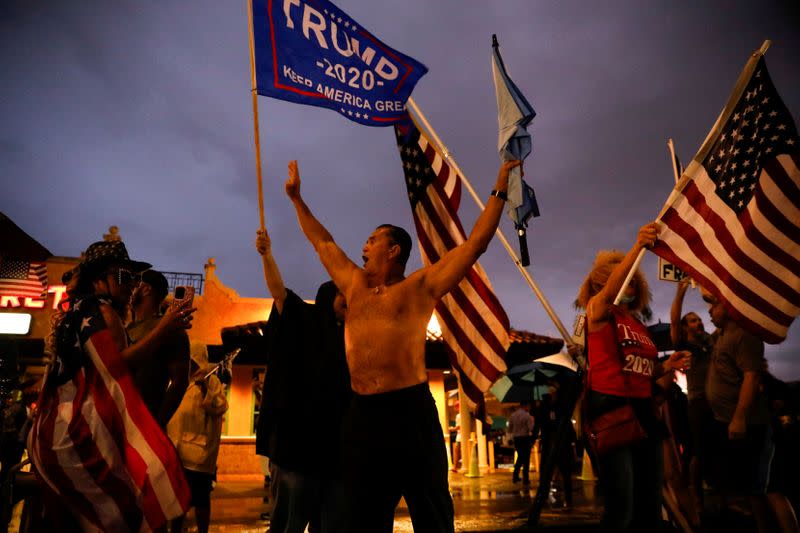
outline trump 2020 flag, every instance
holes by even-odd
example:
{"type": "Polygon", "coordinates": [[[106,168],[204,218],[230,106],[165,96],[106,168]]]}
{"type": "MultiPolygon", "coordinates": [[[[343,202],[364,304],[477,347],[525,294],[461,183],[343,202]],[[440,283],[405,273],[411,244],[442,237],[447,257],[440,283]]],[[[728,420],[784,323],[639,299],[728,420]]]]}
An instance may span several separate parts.
{"type": "Polygon", "coordinates": [[[336,6],[327,0],[252,0],[256,79],[258,94],[298,103],[329,108],[356,122],[371,126],[390,126],[405,117],[405,103],[419,79],[427,72],[427,67],[410,57],[387,46],[336,6]]]}
{"type": "MultiPolygon", "coordinates": [[[[536,114],[532,107],[507,73],[504,63],[500,54],[497,38],[493,35],[492,67],[498,111],[498,150],[502,161],[523,160],[532,152],[532,138],[526,128],[536,114]]],[[[522,180],[521,167],[512,168],[509,175],[508,196],[508,213],[514,222],[520,239],[520,252],[523,266],[527,266],[529,262],[525,230],[529,218],[539,216],[539,211],[533,189],[522,180]]]]}
{"type": "Polygon", "coordinates": [[[703,146],[684,172],[659,217],[662,227],[654,252],[686,272],[706,289],[728,304],[728,310],[735,321],[770,344],[782,342],[794,318],[800,313],[800,161],[798,133],[794,121],[772,83],[762,55],[758,53],[748,62],[726,106],[703,146]]]}

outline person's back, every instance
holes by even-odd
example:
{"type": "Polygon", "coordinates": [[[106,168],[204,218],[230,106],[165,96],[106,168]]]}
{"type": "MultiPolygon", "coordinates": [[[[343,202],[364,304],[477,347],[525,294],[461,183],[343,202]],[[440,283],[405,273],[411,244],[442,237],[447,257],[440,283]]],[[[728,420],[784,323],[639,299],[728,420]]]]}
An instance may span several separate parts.
{"type": "Polygon", "coordinates": [[[210,474],[214,472],[220,444],[224,412],[228,409],[224,387],[215,375],[211,375],[203,381],[203,376],[197,376],[198,381],[192,383],[186,391],[181,405],[167,426],[168,434],[178,449],[184,468],[210,474]]]}
{"type": "Polygon", "coordinates": [[[276,261],[272,254],[271,242],[265,228],[257,232],[256,248],[261,256],[267,285],[274,300],[265,331],[266,368],[260,413],[256,435],[256,453],[270,458],[270,490],[274,502],[270,514],[270,531],[285,533],[303,532],[308,527],[313,531],[338,533],[343,530],[342,454],[340,436],[344,414],[352,394],[344,349],[344,299],[333,282],[326,282],[319,287],[313,304],[306,302],[285,286],[276,261]]]}
{"type": "Polygon", "coordinates": [[[522,469],[522,478],[525,485],[529,484],[529,472],[530,456],[533,440],[531,433],[533,429],[534,420],[529,411],[530,406],[527,402],[523,402],[512,414],[509,421],[509,428],[513,437],[514,446],[517,454],[512,480],[515,484],[520,481],[519,474],[522,469]]]}
{"type": "MultiPolygon", "coordinates": [[[[207,347],[203,344],[194,344],[191,348],[192,365],[191,383],[185,392],[179,406],[166,426],[167,434],[175,446],[184,469],[184,473],[191,490],[191,504],[194,509],[199,532],[204,533],[208,531],[210,520],[210,494],[219,451],[224,413],[228,410],[225,388],[208,364],[207,347]]],[[[183,517],[173,520],[172,531],[181,531],[183,517]]]]}

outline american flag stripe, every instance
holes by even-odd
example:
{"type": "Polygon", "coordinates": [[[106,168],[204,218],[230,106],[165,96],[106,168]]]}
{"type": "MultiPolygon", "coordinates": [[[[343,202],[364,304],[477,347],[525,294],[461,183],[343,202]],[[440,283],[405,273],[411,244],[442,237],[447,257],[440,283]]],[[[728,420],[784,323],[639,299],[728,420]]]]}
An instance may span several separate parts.
{"type": "Polygon", "coordinates": [[[172,443],[167,439],[147,408],[136,390],[125,363],[110,344],[115,342],[110,334],[101,334],[93,335],[86,348],[106,386],[99,389],[108,393],[117,410],[113,415],[121,417],[126,437],[125,453],[134,459],[129,468],[135,484],[143,483],[152,484],[152,490],[144,492],[145,511],[157,515],[162,513],[171,517],[180,516],[184,511],[179,500],[175,498],[184,480],[174,472],[168,472],[161,458],[175,453],[172,443]],[[95,342],[104,344],[95,348],[95,342]]]}
{"type": "MultiPolygon", "coordinates": [[[[502,333],[504,325],[502,318],[496,315],[497,311],[481,314],[480,310],[486,307],[480,294],[475,290],[475,286],[485,287],[483,281],[476,272],[469,272],[465,278],[449,293],[442,298],[450,308],[457,307],[465,317],[469,319],[475,326],[475,330],[479,333],[483,342],[491,351],[482,350],[478,353],[490,358],[495,365],[502,365],[503,358],[495,355],[505,353],[502,333]]],[[[431,264],[439,260],[437,254],[428,255],[431,245],[426,236],[419,238],[425,259],[429,260],[431,264]]]]}
{"type": "Polygon", "coordinates": [[[797,211],[792,206],[788,197],[775,198],[774,189],[768,189],[768,184],[760,184],[759,188],[755,193],[756,206],[760,210],[764,220],[771,225],[790,242],[796,242],[800,241],[800,229],[791,220],[792,211],[797,211]]]}
{"type": "MultiPolygon", "coordinates": [[[[714,192],[714,184],[701,166],[694,180],[686,185],[680,198],[661,219],[673,232],[660,235],[660,241],[677,252],[676,245],[682,250],[687,249],[672,241],[672,234],[679,234],[683,243],[692,242],[692,254],[717,273],[714,277],[723,282],[727,290],[723,290],[724,297],[728,300],[728,293],[737,295],[740,300],[749,302],[748,307],[756,310],[774,325],[786,329],[800,309],[797,304],[800,293],[800,278],[797,271],[792,272],[748,238],[740,220],[725,205],[714,192]],[[710,231],[697,231],[708,226],[710,231]],[[764,275],[764,270],[773,274],[764,275]]],[[[748,211],[752,220],[764,220],[763,212],[751,201],[748,211]]],[[[782,156],[782,162],[793,161],[782,156]]],[[[774,231],[768,235],[781,234],[774,231]]]]}
{"type": "MultiPolygon", "coordinates": [[[[477,338],[469,334],[462,328],[465,318],[459,311],[444,304],[436,306],[437,317],[443,326],[443,335],[449,347],[456,356],[463,378],[464,374],[481,390],[487,390],[502,374],[503,368],[498,369],[485,357],[480,356],[490,351],[488,347],[477,338]]],[[[475,402],[475,398],[470,398],[475,402]]]]}
{"type": "MultiPolygon", "coordinates": [[[[463,280],[437,303],[435,311],[442,327],[442,333],[453,367],[457,372],[471,409],[480,411],[483,405],[483,394],[506,368],[504,356],[510,343],[508,318],[477,262],[463,280]]],[[[466,234],[457,215],[461,192],[461,179],[436,148],[410,121],[408,129],[396,128],[409,194],[423,262],[427,266],[441,259],[446,253],[466,240],[466,234]]]]}
{"type": "Polygon", "coordinates": [[[424,137],[420,136],[419,145],[423,151],[427,160],[430,162],[432,167],[438,178],[435,183],[444,183],[443,188],[447,198],[450,198],[448,204],[454,206],[456,211],[460,205],[461,193],[461,181],[458,175],[455,171],[450,172],[450,166],[446,164],[444,160],[430,143],[424,137]]]}
{"type": "Polygon", "coordinates": [[[796,284],[800,279],[796,274],[788,271],[778,262],[773,260],[757,246],[745,238],[742,226],[738,219],[730,214],[721,217],[716,210],[722,207],[720,202],[709,188],[710,180],[699,179],[687,185],[682,194],[687,205],[682,203],[675,206],[674,215],[698,224],[707,223],[713,230],[715,238],[707,240],[704,245],[711,248],[715,257],[730,258],[730,262],[736,262],[742,269],[742,280],[761,291],[772,291],[771,296],[778,297],[782,293],[786,295],[786,299],[796,307],[800,301],[800,294],[789,285],[793,280],[796,284]],[[705,191],[700,190],[701,186],[705,191]]]}
{"type": "MultiPolygon", "coordinates": [[[[476,302],[466,296],[465,291],[475,292],[471,283],[483,283],[479,276],[471,272],[449,293],[443,297],[437,308],[437,313],[453,334],[452,348],[458,346],[460,354],[491,377],[498,373],[497,366],[504,366],[502,355],[505,353],[502,336],[503,324],[495,315],[495,310],[491,313],[481,313],[480,309],[485,309],[484,301],[478,298],[476,302]],[[469,323],[476,335],[455,334],[456,331],[463,331],[459,323],[469,323]],[[491,321],[498,327],[494,328],[487,323],[491,321]]],[[[424,260],[432,264],[440,258],[429,239],[436,234],[424,231],[417,230],[424,260]]],[[[420,218],[415,214],[415,222],[420,218]]]]}
{"type": "MultiPolygon", "coordinates": [[[[428,256],[431,262],[439,261],[440,255],[437,250],[449,250],[466,240],[466,235],[457,213],[460,200],[461,182],[460,178],[455,171],[444,171],[451,168],[446,164],[441,173],[426,190],[426,194],[420,200],[426,203],[428,217],[421,217],[423,221],[427,218],[435,225],[436,232],[428,231],[424,233],[435,238],[441,238],[441,242],[435,242],[434,249],[428,256]]],[[[484,304],[488,306],[500,323],[500,327],[507,329],[508,319],[498,299],[488,284],[488,278],[479,263],[475,263],[472,270],[476,272],[478,276],[468,275],[467,277],[482,299],[484,304]]],[[[442,162],[443,160],[432,146],[427,141],[424,137],[420,136],[420,146],[425,146],[424,156],[431,163],[435,161],[442,162]]]]}
{"type": "Polygon", "coordinates": [[[767,255],[780,269],[774,271],[785,279],[793,279],[795,276],[794,272],[800,272],[800,260],[786,252],[786,249],[791,249],[791,243],[782,241],[786,240],[776,237],[778,231],[763,219],[753,219],[750,212],[746,210],[739,216],[744,228],[744,236],[762,253],[767,255]],[[771,236],[772,240],[766,238],[767,233],[771,236]],[[790,272],[788,278],[783,271],[790,272]]]}
{"type": "MultiPolygon", "coordinates": [[[[82,464],[71,446],[58,446],[57,451],[53,444],[64,442],[72,443],[66,438],[69,416],[60,419],[55,416],[50,416],[43,420],[42,426],[35,424],[30,434],[31,442],[28,448],[35,463],[49,465],[50,469],[37,468],[37,474],[55,494],[51,499],[73,508],[79,515],[92,524],[101,524],[95,506],[88,493],[78,490],[76,484],[81,487],[94,485],[94,481],[88,478],[82,467],[76,469],[76,475],[72,476],[72,465],[82,464]],[[44,436],[52,436],[52,438],[39,438],[44,436]],[[59,487],[66,490],[60,492],[59,487]]],[[[71,411],[71,403],[75,396],[73,384],[67,383],[59,389],[59,402],[62,406],[60,412],[66,415],[71,411]]],[[[49,407],[46,405],[39,405],[40,409],[49,407]]]]}
{"type": "MultiPolygon", "coordinates": [[[[433,196],[442,192],[435,183],[428,187],[428,194],[422,197],[418,203],[415,212],[415,223],[421,247],[430,265],[440,259],[442,255],[439,250],[449,250],[466,241],[462,227],[447,227],[441,218],[443,202],[433,196]]],[[[471,299],[476,309],[487,308],[491,311],[490,315],[483,316],[476,310],[473,314],[477,320],[476,324],[491,322],[490,327],[484,329],[488,335],[494,336],[493,331],[503,332],[507,318],[502,308],[482,276],[476,269],[472,269],[458,285],[462,292],[473,293],[478,297],[471,299]]],[[[446,212],[444,220],[451,220],[452,213],[446,212]]],[[[499,353],[504,353],[501,347],[499,353]]]]}
{"type": "Polygon", "coordinates": [[[660,237],[668,248],[678,255],[695,259],[704,266],[703,272],[705,277],[723,285],[728,290],[723,290],[747,307],[751,312],[756,313],[764,320],[775,326],[786,326],[792,320],[756,291],[735,277],[730,271],[736,267],[729,257],[720,259],[699,240],[700,236],[697,230],[675,213],[669,213],[661,220],[670,225],[670,230],[664,232],[660,237]]]}
{"type": "MultiPolygon", "coordinates": [[[[747,329],[767,342],[776,343],[784,339],[772,332],[780,328],[774,324],[770,324],[763,316],[759,317],[757,312],[746,302],[737,297],[733,298],[729,297],[728,301],[735,307],[730,307],[729,311],[738,324],[747,329]],[[770,325],[773,329],[769,329],[770,325]]],[[[702,273],[698,270],[691,270],[691,277],[705,287],[712,287],[715,283],[720,283],[714,272],[708,269],[702,269],[702,273]]],[[[688,255],[679,257],[669,246],[661,246],[657,253],[666,260],[679,266],[685,257],[689,260],[695,259],[688,255]]],[[[660,233],[659,239],[663,238],[660,233]]]]}
{"type": "MultiPolygon", "coordinates": [[[[449,250],[464,242],[463,236],[458,240],[454,239],[440,218],[441,214],[434,206],[442,204],[436,201],[428,202],[428,197],[420,200],[419,205],[427,208],[426,212],[419,214],[415,213],[415,223],[421,246],[430,265],[442,258],[438,250],[449,250]]],[[[469,285],[470,292],[474,292],[477,297],[474,301],[477,307],[486,306],[492,313],[494,320],[493,326],[499,326],[498,331],[502,331],[503,325],[507,320],[502,307],[492,291],[484,280],[486,276],[483,272],[478,270],[480,266],[476,264],[475,273],[470,272],[465,278],[465,286],[469,285]]],[[[492,316],[485,318],[491,320],[492,316]]]]}

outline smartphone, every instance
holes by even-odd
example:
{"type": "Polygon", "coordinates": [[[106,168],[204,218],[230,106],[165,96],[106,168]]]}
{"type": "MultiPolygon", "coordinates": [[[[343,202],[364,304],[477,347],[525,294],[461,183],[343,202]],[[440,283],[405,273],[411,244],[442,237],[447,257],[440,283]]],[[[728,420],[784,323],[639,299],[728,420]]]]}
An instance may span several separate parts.
{"type": "Polygon", "coordinates": [[[189,303],[185,306],[189,309],[192,305],[194,294],[194,287],[190,286],[176,286],[174,294],[173,306],[176,307],[181,306],[185,302],[189,303]]]}

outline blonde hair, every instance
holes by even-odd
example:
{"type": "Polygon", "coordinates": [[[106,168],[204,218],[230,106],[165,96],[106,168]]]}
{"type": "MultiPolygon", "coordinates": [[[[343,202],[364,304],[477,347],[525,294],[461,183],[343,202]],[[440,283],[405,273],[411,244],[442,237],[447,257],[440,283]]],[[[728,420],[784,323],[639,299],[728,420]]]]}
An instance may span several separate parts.
{"type": "MultiPolygon", "coordinates": [[[[586,308],[590,299],[602,290],[615,268],[619,266],[625,256],[623,252],[616,250],[601,250],[597,254],[590,272],[582,284],[575,302],[576,307],[586,308]]],[[[648,282],[640,269],[637,269],[631,282],[636,285],[636,294],[634,299],[628,306],[629,310],[635,313],[650,314],[649,306],[651,295],[648,282]]]]}

